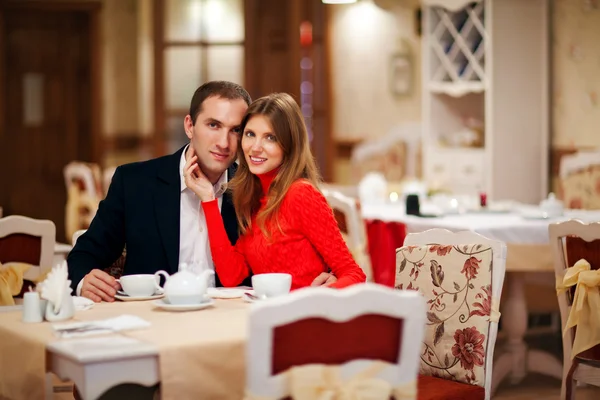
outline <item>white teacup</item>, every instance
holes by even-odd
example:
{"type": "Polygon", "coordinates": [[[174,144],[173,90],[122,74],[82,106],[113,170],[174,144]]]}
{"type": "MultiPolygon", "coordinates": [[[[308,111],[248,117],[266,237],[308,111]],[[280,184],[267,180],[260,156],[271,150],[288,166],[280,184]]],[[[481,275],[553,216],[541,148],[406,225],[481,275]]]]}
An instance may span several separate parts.
{"type": "Polygon", "coordinates": [[[265,273],[265,274],[252,275],[252,285],[256,296],[260,298],[267,298],[281,296],[290,292],[292,279],[291,275],[286,273],[265,273]]]}
{"type": "Polygon", "coordinates": [[[123,291],[130,297],[139,297],[152,296],[157,290],[159,278],[152,274],[137,274],[135,275],[125,275],[117,280],[121,285],[123,291]]]}

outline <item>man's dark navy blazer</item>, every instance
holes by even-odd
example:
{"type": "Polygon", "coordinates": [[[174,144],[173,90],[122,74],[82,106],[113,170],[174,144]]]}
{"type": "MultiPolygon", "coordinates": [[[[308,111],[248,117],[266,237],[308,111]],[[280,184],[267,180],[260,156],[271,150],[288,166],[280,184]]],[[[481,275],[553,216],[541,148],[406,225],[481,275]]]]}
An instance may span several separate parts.
{"type": "MultiPolygon", "coordinates": [[[[177,273],[179,260],[180,226],[180,204],[181,188],[179,166],[183,148],[173,154],[147,161],[123,165],[116,169],[106,198],[100,202],[98,211],[89,228],[77,241],[67,260],[70,280],[74,291],[82,278],[93,269],[105,269],[118,259],[126,244],[127,252],[124,274],[151,274],[159,270],[165,270],[170,273],[177,273]]],[[[233,245],[238,240],[238,230],[236,216],[229,191],[223,195],[221,213],[227,234],[233,245]]],[[[228,170],[228,179],[232,178],[237,168],[235,162],[228,170]]],[[[216,276],[217,286],[221,286],[218,276],[216,276]]]]}

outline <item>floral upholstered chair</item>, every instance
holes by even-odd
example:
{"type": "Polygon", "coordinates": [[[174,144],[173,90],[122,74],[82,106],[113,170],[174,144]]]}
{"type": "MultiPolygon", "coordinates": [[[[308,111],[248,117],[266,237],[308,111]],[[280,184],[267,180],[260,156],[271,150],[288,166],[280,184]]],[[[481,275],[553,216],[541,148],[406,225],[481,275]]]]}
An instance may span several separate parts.
{"type": "Polygon", "coordinates": [[[572,209],[600,209],[600,150],[595,151],[581,152],[571,155],[564,156],[561,160],[559,175],[560,179],[560,187],[565,206],[572,209]]]}
{"type": "Polygon", "coordinates": [[[497,334],[499,314],[498,308],[505,274],[506,247],[504,243],[490,240],[476,233],[467,231],[455,233],[441,229],[433,229],[420,233],[407,235],[404,247],[398,249],[396,255],[397,267],[395,285],[397,289],[419,290],[427,301],[427,320],[424,340],[422,346],[420,375],[427,384],[419,384],[419,397],[429,399],[459,398],[464,399],[490,399],[493,353],[497,334]]]}

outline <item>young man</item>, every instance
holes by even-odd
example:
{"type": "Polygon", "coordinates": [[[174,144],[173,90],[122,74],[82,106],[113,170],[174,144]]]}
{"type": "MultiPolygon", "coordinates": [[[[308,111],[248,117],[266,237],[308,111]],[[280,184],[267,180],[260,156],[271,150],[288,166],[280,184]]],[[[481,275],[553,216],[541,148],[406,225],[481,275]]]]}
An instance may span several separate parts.
{"type": "MultiPolygon", "coordinates": [[[[89,228],[77,241],[67,260],[72,286],[78,294],[96,301],[114,301],[114,297],[120,286],[113,277],[103,271],[119,258],[126,245],[127,253],[123,274],[152,274],[160,269],[175,274],[182,263],[192,264],[196,270],[214,269],[207,235],[206,224],[199,199],[184,183],[183,170],[190,148],[194,149],[200,169],[214,185],[228,237],[233,244],[237,241],[238,231],[235,213],[229,194],[225,191],[228,180],[232,178],[236,169],[235,161],[238,143],[239,126],[251,100],[245,89],[234,83],[222,81],[212,81],[200,86],[193,95],[189,113],[184,120],[184,129],[191,143],[173,154],[144,162],[128,164],[118,167],[113,177],[107,196],[100,204],[98,211],[89,228]]],[[[333,275],[323,274],[315,280],[314,286],[335,281],[333,275]]],[[[220,287],[220,281],[216,275],[216,284],[220,287]]]]}

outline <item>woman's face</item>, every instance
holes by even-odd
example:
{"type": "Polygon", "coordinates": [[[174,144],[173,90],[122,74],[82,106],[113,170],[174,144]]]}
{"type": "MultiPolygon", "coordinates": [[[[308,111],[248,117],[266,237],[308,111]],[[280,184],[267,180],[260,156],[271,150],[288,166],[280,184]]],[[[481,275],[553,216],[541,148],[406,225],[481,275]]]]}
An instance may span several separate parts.
{"type": "Polygon", "coordinates": [[[269,120],[264,115],[254,115],[247,123],[244,130],[241,143],[242,148],[247,163],[249,167],[250,172],[256,175],[264,174],[277,168],[282,164],[284,154],[269,120]]]}

